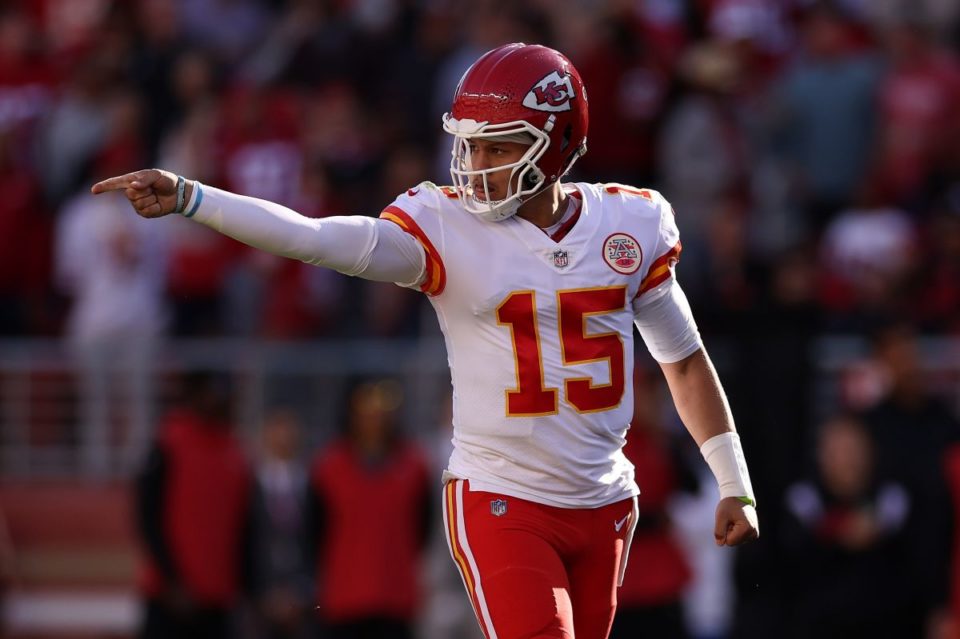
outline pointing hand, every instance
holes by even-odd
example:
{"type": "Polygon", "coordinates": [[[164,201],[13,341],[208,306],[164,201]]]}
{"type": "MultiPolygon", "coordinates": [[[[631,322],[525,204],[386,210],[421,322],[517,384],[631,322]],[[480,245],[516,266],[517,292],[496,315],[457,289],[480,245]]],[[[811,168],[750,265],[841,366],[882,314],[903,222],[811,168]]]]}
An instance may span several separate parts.
{"type": "MultiPolygon", "coordinates": [[[[173,212],[176,207],[177,175],[168,171],[156,169],[147,169],[109,178],[93,185],[90,192],[97,194],[113,191],[122,191],[139,215],[145,218],[161,217],[173,212]]],[[[191,181],[186,182],[185,201],[189,200],[193,185],[191,181]]]]}

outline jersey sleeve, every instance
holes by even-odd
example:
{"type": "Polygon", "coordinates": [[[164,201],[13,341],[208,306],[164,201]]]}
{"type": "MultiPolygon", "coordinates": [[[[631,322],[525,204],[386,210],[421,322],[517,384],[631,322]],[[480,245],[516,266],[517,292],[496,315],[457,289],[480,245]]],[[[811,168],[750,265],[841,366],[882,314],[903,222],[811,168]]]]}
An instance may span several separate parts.
{"type": "Polygon", "coordinates": [[[676,280],[670,279],[662,285],[668,288],[666,293],[635,310],[634,322],[644,343],[655,360],[661,363],[673,363],[683,359],[702,347],[702,340],[687,299],[676,280]]]}
{"type": "Polygon", "coordinates": [[[445,187],[440,187],[428,182],[424,182],[400,195],[381,212],[380,218],[392,222],[418,241],[422,248],[426,257],[424,277],[415,286],[431,297],[443,294],[446,284],[446,271],[439,247],[442,247],[442,219],[439,213],[441,198],[456,198],[455,192],[445,187]]]}
{"type": "Polygon", "coordinates": [[[672,283],[675,279],[675,265],[679,260],[682,247],[672,205],[657,191],[647,191],[652,204],[659,210],[659,225],[652,253],[653,257],[646,269],[638,291],[633,302],[635,310],[644,305],[652,302],[668,292],[672,283]]]}

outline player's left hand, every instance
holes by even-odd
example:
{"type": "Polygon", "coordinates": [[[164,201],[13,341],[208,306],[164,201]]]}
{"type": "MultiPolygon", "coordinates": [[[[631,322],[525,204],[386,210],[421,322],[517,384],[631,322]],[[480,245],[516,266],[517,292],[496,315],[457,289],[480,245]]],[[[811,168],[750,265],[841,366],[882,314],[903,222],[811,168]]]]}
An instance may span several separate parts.
{"type": "Polygon", "coordinates": [[[714,535],[717,546],[736,546],[758,538],[759,534],[759,528],[758,519],[755,507],[745,503],[734,497],[728,497],[720,500],[717,506],[714,535]]]}

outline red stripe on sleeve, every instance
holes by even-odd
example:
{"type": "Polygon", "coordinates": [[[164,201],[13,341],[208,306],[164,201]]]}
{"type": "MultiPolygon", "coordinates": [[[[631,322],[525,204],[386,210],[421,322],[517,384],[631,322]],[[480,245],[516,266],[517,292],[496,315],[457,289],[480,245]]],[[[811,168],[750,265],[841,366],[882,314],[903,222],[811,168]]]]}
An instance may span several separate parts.
{"type": "Polygon", "coordinates": [[[389,206],[381,213],[380,218],[395,223],[419,241],[426,253],[426,276],[424,282],[421,286],[421,291],[431,296],[439,295],[443,292],[446,282],[445,268],[440,255],[426,234],[406,212],[395,206],[389,206]]]}
{"type": "Polygon", "coordinates": [[[675,262],[679,260],[679,256],[682,249],[681,243],[677,241],[677,244],[652,263],[647,272],[647,274],[641,284],[635,298],[647,291],[654,288],[668,279],[671,273],[670,268],[675,262]]]}
{"type": "Polygon", "coordinates": [[[653,199],[651,192],[647,189],[640,189],[618,184],[609,184],[604,187],[606,191],[611,194],[626,193],[639,196],[652,201],[653,199]]]}

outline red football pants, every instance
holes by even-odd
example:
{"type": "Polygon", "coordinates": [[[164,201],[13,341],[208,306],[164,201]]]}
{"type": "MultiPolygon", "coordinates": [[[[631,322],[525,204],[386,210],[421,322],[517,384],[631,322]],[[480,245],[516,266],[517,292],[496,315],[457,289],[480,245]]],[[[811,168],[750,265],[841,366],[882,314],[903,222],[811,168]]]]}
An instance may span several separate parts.
{"type": "Polygon", "coordinates": [[[487,639],[606,639],[616,610],[616,593],[621,562],[627,549],[635,520],[635,500],[629,499],[595,509],[573,509],[552,507],[504,495],[470,490],[468,481],[456,480],[445,485],[443,511],[447,541],[453,558],[460,572],[478,620],[487,639]]]}

